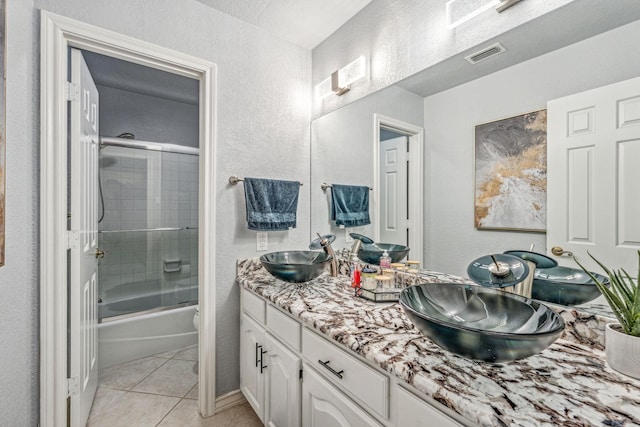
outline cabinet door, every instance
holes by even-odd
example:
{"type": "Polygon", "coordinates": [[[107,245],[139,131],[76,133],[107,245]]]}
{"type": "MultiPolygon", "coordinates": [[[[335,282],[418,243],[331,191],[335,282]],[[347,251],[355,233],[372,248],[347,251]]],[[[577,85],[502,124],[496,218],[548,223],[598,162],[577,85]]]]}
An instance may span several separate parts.
{"type": "Polygon", "coordinates": [[[397,416],[396,425],[403,427],[423,427],[428,421],[428,425],[443,427],[460,427],[461,425],[428,403],[420,399],[400,386],[396,386],[397,393],[396,406],[397,416]]]}
{"type": "Polygon", "coordinates": [[[318,374],[305,363],[304,368],[304,376],[302,386],[302,409],[303,427],[361,427],[382,426],[378,422],[367,414],[332,385],[318,374]]]}
{"type": "Polygon", "coordinates": [[[246,315],[242,313],[241,320],[240,361],[240,388],[245,397],[261,420],[264,421],[264,380],[265,376],[260,366],[264,366],[263,352],[263,348],[265,333],[264,329],[246,315]]]}
{"type": "Polygon", "coordinates": [[[271,427],[300,427],[300,410],[301,392],[300,379],[301,359],[289,350],[274,337],[266,333],[266,347],[267,351],[265,361],[266,386],[265,391],[265,408],[266,414],[265,425],[271,427]]]}

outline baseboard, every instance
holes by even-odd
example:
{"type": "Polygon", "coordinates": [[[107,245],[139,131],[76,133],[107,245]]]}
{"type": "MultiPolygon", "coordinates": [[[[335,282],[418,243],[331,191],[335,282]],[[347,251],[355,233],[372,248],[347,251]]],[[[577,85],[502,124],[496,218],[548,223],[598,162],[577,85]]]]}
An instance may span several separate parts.
{"type": "Polygon", "coordinates": [[[232,391],[223,395],[216,397],[216,404],[215,402],[216,413],[221,412],[235,406],[242,404],[246,402],[245,398],[241,391],[239,390],[232,391]]]}

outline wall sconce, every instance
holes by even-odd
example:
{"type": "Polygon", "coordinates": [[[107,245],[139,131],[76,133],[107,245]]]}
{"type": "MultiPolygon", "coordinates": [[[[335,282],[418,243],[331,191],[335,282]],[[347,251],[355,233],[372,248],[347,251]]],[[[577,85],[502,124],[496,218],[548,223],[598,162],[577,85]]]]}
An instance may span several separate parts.
{"type": "Polygon", "coordinates": [[[492,7],[496,7],[496,11],[500,13],[522,0],[449,0],[446,4],[446,12],[447,28],[452,29],[474,18],[492,7]]]}
{"type": "Polygon", "coordinates": [[[362,56],[339,70],[332,73],[330,77],[326,79],[317,85],[318,98],[323,99],[333,94],[340,96],[349,91],[350,89],[350,85],[364,78],[366,74],[366,64],[365,57],[362,56]]]}

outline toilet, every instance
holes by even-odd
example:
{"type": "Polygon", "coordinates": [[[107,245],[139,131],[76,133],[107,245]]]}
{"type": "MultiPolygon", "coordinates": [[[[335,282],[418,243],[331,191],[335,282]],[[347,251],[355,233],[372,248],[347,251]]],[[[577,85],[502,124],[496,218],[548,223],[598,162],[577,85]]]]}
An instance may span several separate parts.
{"type": "Polygon", "coordinates": [[[200,330],[199,329],[199,308],[200,307],[196,306],[196,310],[193,319],[193,324],[196,331],[200,330]]]}

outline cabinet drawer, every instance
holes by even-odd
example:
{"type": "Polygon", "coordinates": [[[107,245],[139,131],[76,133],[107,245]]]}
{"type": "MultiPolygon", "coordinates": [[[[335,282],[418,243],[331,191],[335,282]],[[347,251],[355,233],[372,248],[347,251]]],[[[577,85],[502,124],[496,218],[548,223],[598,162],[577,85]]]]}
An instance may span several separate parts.
{"type": "Polygon", "coordinates": [[[265,301],[256,295],[249,291],[243,288],[241,292],[241,301],[244,312],[248,314],[263,325],[265,322],[265,301]]]}
{"type": "Polygon", "coordinates": [[[274,307],[268,304],[266,312],[266,323],[271,332],[293,349],[299,351],[301,342],[300,333],[301,325],[296,321],[274,307]]]}
{"type": "Polygon", "coordinates": [[[302,355],[309,360],[317,370],[333,383],[347,392],[356,400],[370,411],[388,419],[389,383],[388,377],[381,374],[311,331],[303,328],[302,337],[302,355]]]}
{"type": "Polygon", "coordinates": [[[412,393],[397,384],[396,389],[396,412],[397,416],[396,425],[404,427],[419,427],[424,426],[425,420],[429,420],[430,425],[442,427],[461,427],[461,425],[453,419],[446,415],[430,404],[419,398],[412,393]]]}

